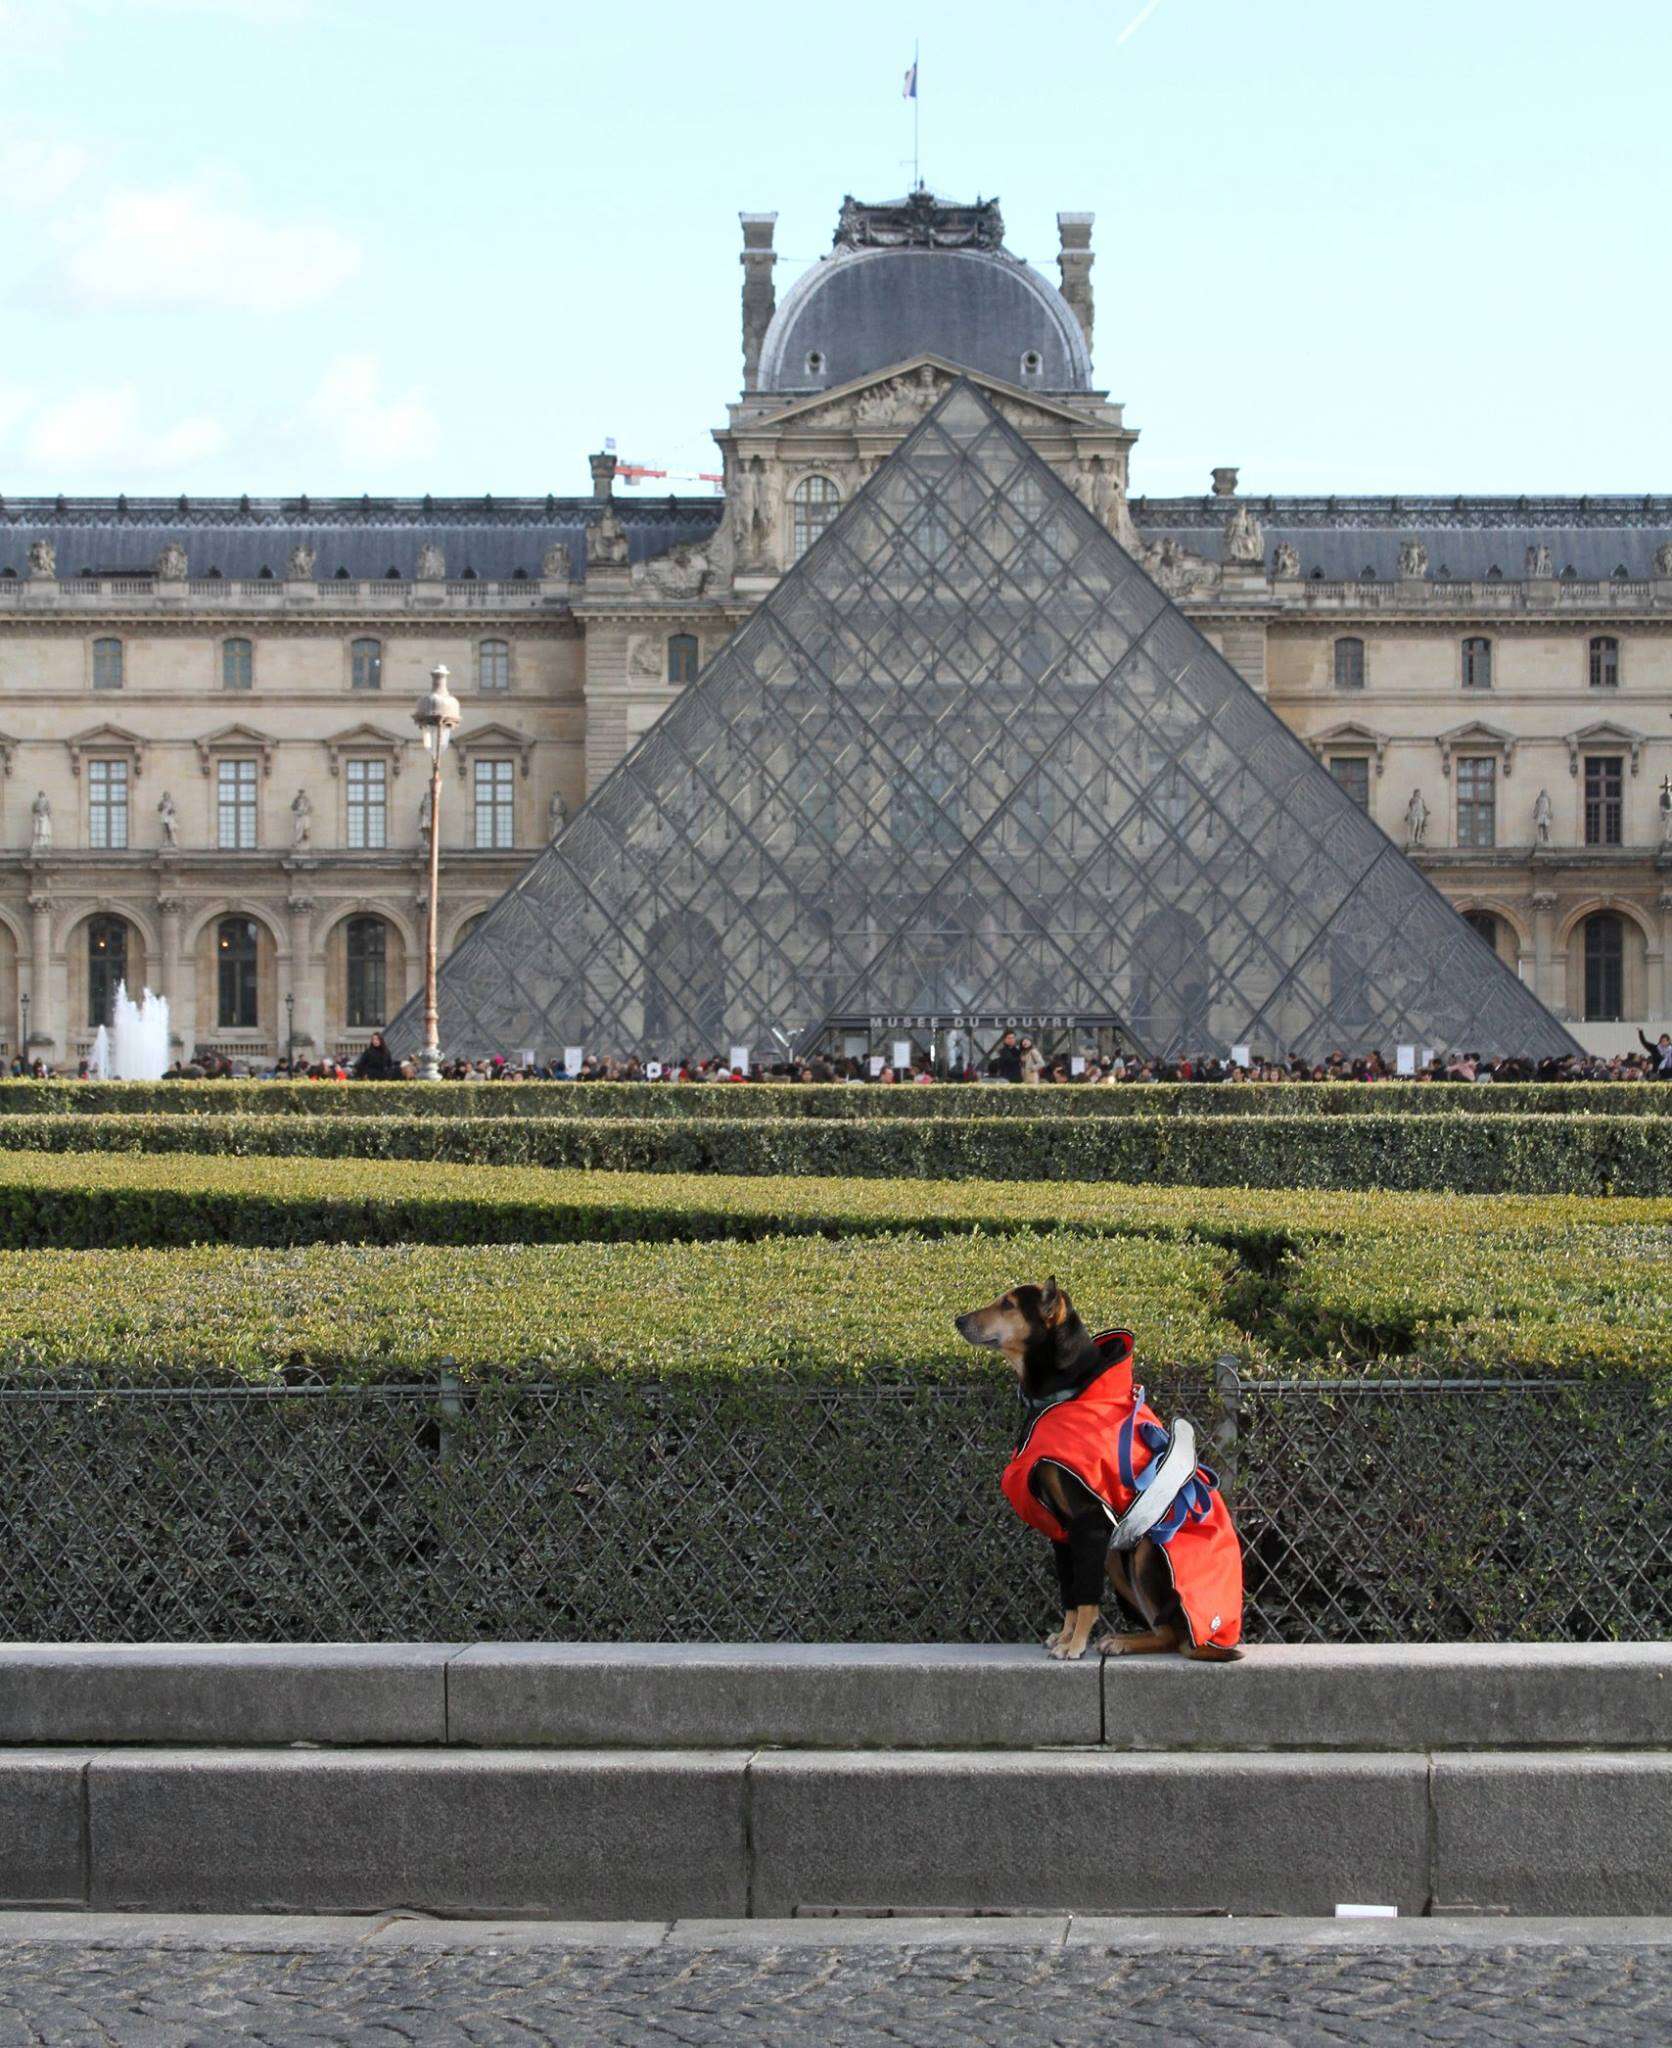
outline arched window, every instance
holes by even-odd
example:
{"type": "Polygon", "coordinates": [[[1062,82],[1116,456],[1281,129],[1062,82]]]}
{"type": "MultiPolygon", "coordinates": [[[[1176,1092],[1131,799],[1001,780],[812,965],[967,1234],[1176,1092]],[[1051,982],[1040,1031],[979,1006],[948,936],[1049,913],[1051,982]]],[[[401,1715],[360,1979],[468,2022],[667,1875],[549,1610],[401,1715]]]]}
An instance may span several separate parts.
{"type": "Polygon", "coordinates": [[[1617,1021],[1622,1018],[1624,1006],[1624,926],[1619,914],[1600,911],[1588,918],[1584,926],[1585,1014],[1587,1021],[1617,1021]]]}
{"type": "Polygon", "coordinates": [[[128,926],[123,918],[111,914],[98,914],[88,921],[87,1025],[91,1028],[111,1025],[117,987],[126,980],[128,952],[128,926]]]}
{"type": "Polygon", "coordinates": [[[346,1024],[351,1029],[380,1028],[386,1020],[387,998],[388,926],[381,917],[365,915],[349,919],[346,930],[347,987],[346,992],[346,1024]]]}
{"type": "Polygon", "coordinates": [[[259,945],[257,927],[251,918],[233,917],[220,920],[216,932],[217,994],[217,1023],[219,1029],[253,1029],[257,1023],[257,977],[259,945]]]}
{"type": "Polygon", "coordinates": [[[380,690],[382,675],[382,646],[378,639],[368,637],[355,639],[351,646],[351,685],[356,690],[380,690]]]}
{"type": "Polygon", "coordinates": [[[92,651],[92,680],[94,689],[120,689],[124,684],[124,652],[122,640],[114,637],[104,637],[94,640],[92,651]]]}
{"type": "Polygon", "coordinates": [[[1592,689],[1617,687],[1619,683],[1619,642],[1614,636],[1601,635],[1590,638],[1588,653],[1589,684],[1592,689]]]}
{"type": "Polygon", "coordinates": [[[667,914],[648,932],[645,946],[644,1035],[646,1048],[666,1057],[711,1052],[719,1047],[724,1029],[724,957],[717,931],[707,919],[687,910],[667,914]]]}
{"type": "Polygon", "coordinates": [[[493,638],[481,641],[478,648],[477,667],[478,689],[483,692],[507,691],[510,683],[510,644],[502,639],[493,638]]]}
{"type": "Polygon", "coordinates": [[[253,686],[253,644],[248,638],[229,638],[222,643],[222,684],[225,689],[246,690],[253,686]]]}
{"type": "Polygon", "coordinates": [[[668,666],[668,679],[670,683],[687,683],[695,680],[698,669],[699,644],[696,636],[689,634],[674,634],[667,643],[668,666]]]}
{"type": "Polygon", "coordinates": [[[1486,689],[1492,686],[1492,644],[1489,638],[1481,636],[1469,636],[1462,641],[1462,684],[1465,688],[1486,689]]]}
{"type": "Polygon", "coordinates": [[[1464,913],[1464,920],[1497,955],[1501,952],[1500,943],[1501,921],[1491,910],[1473,909],[1464,913]]]}
{"type": "Polygon", "coordinates": [[[1334,641],[1334,683],[1337,688],[1360,689],[1365,686],[1365,649],[1363,640],[1355,636],[1343,636],[1334,641]]]}
{"type": "Polygon", "coordinates": [[[803,478],[794,488],[792,503],[793,520],[792,555],[798,558],[821,535],[837,516],[841,502],[840,493],[834,483],[827,478],[815,475],[803,478]]]}

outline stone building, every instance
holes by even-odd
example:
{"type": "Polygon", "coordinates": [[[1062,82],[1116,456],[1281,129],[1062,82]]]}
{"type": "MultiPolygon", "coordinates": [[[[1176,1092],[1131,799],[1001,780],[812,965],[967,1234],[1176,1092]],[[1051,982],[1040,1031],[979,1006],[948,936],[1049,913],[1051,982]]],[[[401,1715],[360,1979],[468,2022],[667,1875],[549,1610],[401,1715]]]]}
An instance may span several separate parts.
{"type": "Polygon", "coordinates": [[[422,754],[410,714],[434,662],[446,662],[464,712],[442,801],[444,949],[496,899],[961,371],[968,374],[1367,809],[1587,1044],[1611,1050],[1672,1011],[1672,498],[1293,498],[1247,494],[1227,467],[1200,498],[1156,499],[1129,491],[1136,432],[1092,378],[1091,216],[1060,214],[1059,288],[1006,250],[996,203],[953,207],[921,193],[887,207],[844,202],[832,251],[776,300],[772,215],[743,215],[743,389],[720,428],[724,497],[652,499],[617,491],[613,455],[594,455],[587,499],[0,499],[0,1047],[69,1062],[86,1049],[119,977],[169,994],[178,1041],[247,1058],[354,1048],[418,986],[424,902],[422,754]]]}

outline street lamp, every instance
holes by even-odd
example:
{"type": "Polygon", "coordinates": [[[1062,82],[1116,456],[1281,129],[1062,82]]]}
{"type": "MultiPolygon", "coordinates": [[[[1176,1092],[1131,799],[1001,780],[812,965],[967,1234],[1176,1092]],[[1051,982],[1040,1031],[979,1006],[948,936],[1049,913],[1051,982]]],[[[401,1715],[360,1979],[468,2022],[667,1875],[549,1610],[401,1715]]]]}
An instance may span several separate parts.
{"type": "Polygon", "coordinates": [[[31,997],[29,992],[25,991],[20,994],[20,1004],[22,1019],[22,1041],[21,1054],[25,1074],[28,1074],[30,1064],[29,1055],[30,1038],[29,1029],[29,1020],[31,997]]]}
{"type": "Polygon", "coordinates": [[[412,713],[431,761],[429,824],[429,875],[425,937],[425,991],[424,1040],[418,1056],[417,1077],[421,1080],[440,1079],[440,1059],[437,987],[439,844],[442,760],[452,733],[462,720],[459,704],[448,688],[449,670],[439,663],[431,672],[431,688],[412,713]]]}
{"type": "Polygon", "coordinates": [[[285,1001],[287,1016],[287,1056],[286,1067],[287,1079],[294,1080],[294,1046],[295,1042],[294,1023],[295,994],[293,989],[286,992],[285,1001]]]}

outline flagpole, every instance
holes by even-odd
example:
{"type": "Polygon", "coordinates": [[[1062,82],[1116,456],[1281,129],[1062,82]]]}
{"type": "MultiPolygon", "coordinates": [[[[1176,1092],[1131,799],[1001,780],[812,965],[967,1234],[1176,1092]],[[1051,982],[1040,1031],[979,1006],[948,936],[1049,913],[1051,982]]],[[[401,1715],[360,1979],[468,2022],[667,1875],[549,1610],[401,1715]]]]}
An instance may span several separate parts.
{"type": "Polygon", "coordinates": [[[918,81],[919,42],[914,37],[913,88],[914,158],[913,163],[914,172],[913,189],[921,187],[919,138],[920,100],[918,81]]]}

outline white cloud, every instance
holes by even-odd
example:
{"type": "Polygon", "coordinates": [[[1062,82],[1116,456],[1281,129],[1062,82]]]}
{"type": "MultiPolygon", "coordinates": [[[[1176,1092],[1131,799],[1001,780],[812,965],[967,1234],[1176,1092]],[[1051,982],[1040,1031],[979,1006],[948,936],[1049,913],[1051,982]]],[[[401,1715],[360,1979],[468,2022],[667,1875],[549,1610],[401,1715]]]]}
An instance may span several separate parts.
{"type": "MultiPolygon", "coordinates": [[[[17,408],[24,422],[18,444],[20,456],[46,488],[67,481],[93,481],[116,487],[153,479],[178,484],[189,482],[190,467],[219,453],[227,440],[220,423],[205,415],[192,415],[167,423],[157,421],[142,404],[137,388],[130,384],[106,386],[89,386],[31,412],[26,405],[17,408]]],[[[0,426],[4,425],[5,394],[0,392],[0,426]]]]}
{"type": "MultiPolygon", "coordinates": [[[[0,144],[0,198],[14,218],[18,211],[53,204],[78,181],[90,163],[89,153],[76,143],[16,138],[0,144]]],[[[5,26],[4,3],[0,0],[0,28],[5,26]]]]}
{"type": "Polygon", "coordinates": [[[337,452],[346,463],[371,467],[433,453],[438,443],[438,423],[417,389],[396,393],[384,391],[382,367],[374,355],[348,355],[333,360],[302,409],[307,422],[330,437],[337,452]]]}
{"type": "Polygon", "coordinates": [[[91,214],[67,227],[58,291],[71,304],[82,309],[215,309],[272,314],[294,310],[327,296],[358,270],[361,250],[353,240],[325,222],[269,223],[240,211],[202,186],[181,185],[153,189],[127,188],[110,192],[91,214]]]}

